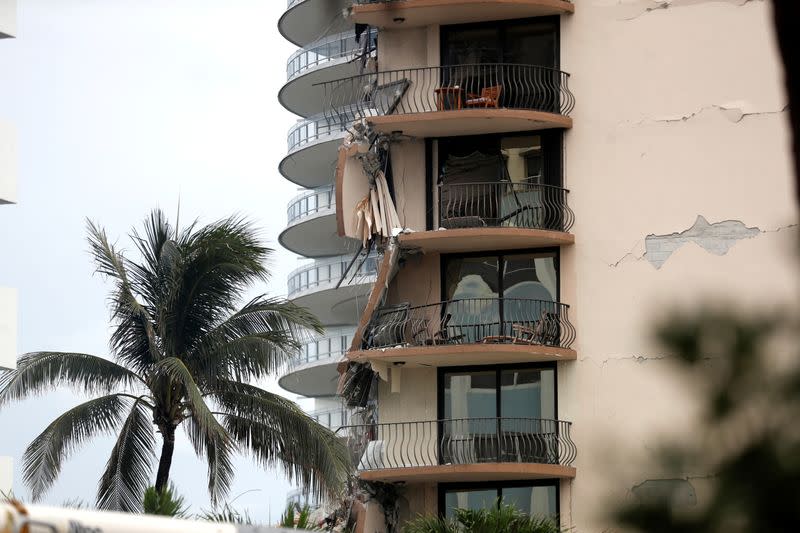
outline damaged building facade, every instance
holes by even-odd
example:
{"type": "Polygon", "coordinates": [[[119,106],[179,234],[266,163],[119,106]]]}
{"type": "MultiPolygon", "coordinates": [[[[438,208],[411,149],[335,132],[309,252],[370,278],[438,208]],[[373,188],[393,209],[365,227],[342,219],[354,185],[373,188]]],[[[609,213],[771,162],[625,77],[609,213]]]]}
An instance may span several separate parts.
{"type": "MultiPolygon", "coordinates": [[[[395,508],[369,502],[361,524],[365,532],[385,529],[384,510],[402,522],[421,514],[451,515],[454,509],[492,506],[500,499],[532,514],[556,516],[561,526],[584,532],[604,531],[610,505],[670,490],[681,506],[697,505],[711,481],[709,471],[665,472],[658,464],[658,452],[669,439],[697,431],[695,388],[675,375],[673,363],[652,338],[652,325],[668,310],[723,298],[749,308],[767,307],[797,290],[790,246],[796,236],[785,98],[766,1],[536,0],[293,0],[278,25],[285,37],[302,45],[332,30],[359,37],[359,52],[345,62],[354,72],[317,79],[294,110],[326,132],[295,151],[281,172],[304,187],[328,187],[333,200],[312,219],[326,218],[349,248],[343,263],[376,256],[375,284],[345,313],[332,306],[326,323],[336,324],[358,312],[343,359],[339,364],[338,392],[356,416],[337,430],[351,446],[357,475],[364,482],[393,484],[399,490],[395,508]],[[311,156],[326,142],[324,161],[311,156]]],[[[298,252],[309,256],[314,238],[310,230],[298,252]]]]}
{"type": "MultiPolygon", "coordinates": [[[[17,348],[17,289],[1,286],[4,280],[0,279],[0,370],[16,368],[17,348]]],[[[0,209],[5,204],[13,204],[17,202],[16,149],[16,134],[14,126],[0,117],[0,209]]],[[[16,0],[0,0],[0,46],[4,45],[4,41],[16,36],[16,0]]],[[[7,493],[11,490],[13,469],[12,457],[2,456],[4,450],[0,449],[0,494],[7,493]]]]}
{"type": "MultiPolygon", "coordinates": [[[[310,2],[292,0],[279,26],[285,38],[299,47],[287,61],[287,80],[277,96],[281,104],[299,117],[288,133],[288,151],[278,167],[282,176],[300,187],[300,193],[288,203],[286,227],[278,237],[282,246],[302,257],[298,267],[290,273],[287,283],[288,298],[313,312],[326,327],[324,334],[304,341],[300,357],[290,365],[279,379],[279,385],[287,391],[314,400],[310,415],[334,431],[349,421],[349,412],[336,396],[337,366],[349,347],[377,271],[378,256],[359,252],[357,240],[339,236],[336,229],[334,175],[338,149],[346,132],[344,124],[330,121],[325,113],[321,83],[353,75],[361,71],[361,64],[374,56],[375,30],[356,39],[352,24],[342,18],[341,11],[345,6],[334,1],[310,2]]],[[[289,500],[300,503],[308,500],[300,490],[290,494],[289,500]]]]}

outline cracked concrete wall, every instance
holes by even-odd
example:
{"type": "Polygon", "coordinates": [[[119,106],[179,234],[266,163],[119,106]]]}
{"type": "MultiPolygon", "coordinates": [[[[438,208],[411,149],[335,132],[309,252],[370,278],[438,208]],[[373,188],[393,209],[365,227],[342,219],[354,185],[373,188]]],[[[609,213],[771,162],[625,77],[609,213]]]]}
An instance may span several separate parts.
{"type": "MultiPolygon", "coordinates": [[[[646,480],[674,477],[656,466],[657,452],[669,435],[695,433],[696,394],[701,385],[676,378],[671,360],[650,336],[653,321],[675,305],[694,307],[714,297],[733,298],[744,306],[770,308],[798,290],[792,248],[797,232],[782,76],[772,33],[770,3],[759,0],[577,0],[575,14],[562,19],[562,69],[571,73],[570,86],[575,95],[574,126],[565,136],[565,178],[576,220],[573,230],[577,244],[562,251],[562,295],[578,333],[576,363],[559,365],[559,417],[573,422],[572,434],[578,448],[577,475],[562,501],[564,525],[585,533],[604,531],[608,502],[600,494],[622,501],[633,498],[632,488],[646,480]]],[[[692,482],[701,503],[710,482],[692,482]]],[[[709,472],[683,472],[681,478],[705,477],[709,472]]]]}

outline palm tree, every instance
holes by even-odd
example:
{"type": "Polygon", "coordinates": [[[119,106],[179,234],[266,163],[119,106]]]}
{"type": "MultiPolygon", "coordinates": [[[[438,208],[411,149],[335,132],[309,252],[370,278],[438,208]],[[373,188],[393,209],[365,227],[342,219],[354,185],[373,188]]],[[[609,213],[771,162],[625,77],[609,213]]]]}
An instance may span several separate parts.
{"type": "Polygon", "coordinates": [[[244,293],[251,283],[269,278],[265,264],[273,250],[262,246],[250,222],[236,216],[199,228],[196,223],[180,231],[171,226],[161,211],[155,210],[145,221],[142,235],[134,229],[130,236],[141,257],[136,263],[110,243],[104,229],[88,222],[90,250],[98,273],[113,282],[110,303],[113,328],[109,344],[114,361],[85,353],[38,352],[21,355],[17,369],[0,376],[0,406],[67,384],[93,398],[61,414],[29,445],[24,454],[24,479],[36,501],[57,479],[63,463],[78,447],[99,434],[118,434],[96,493],[98,508],[141,511],[143,493],[150,483],[156,442],[154,426],[161,435],[161,450],[155,482],[158,492],[167,488],[177,428],[182,425],[197,455],[208,462],[208,490],[214,504],[226,496],[234,476],[232,457],[235,452],[249,455],[262,465],[282,465],[289,476],[316,495],[332,494],[343,486],[349,466],[348,452],[332,433],[308,417],[293,402],[250,384],[280,369],[298,351],[305,332],[322,330],[320,324],[308,311],[282,299],[260,296],[237,308],[244,293]]]}

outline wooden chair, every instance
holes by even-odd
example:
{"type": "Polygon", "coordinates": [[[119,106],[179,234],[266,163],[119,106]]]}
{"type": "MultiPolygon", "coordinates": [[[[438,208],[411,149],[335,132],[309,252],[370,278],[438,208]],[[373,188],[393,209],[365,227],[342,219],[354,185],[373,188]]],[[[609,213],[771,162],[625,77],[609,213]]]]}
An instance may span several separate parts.
{"type": "Polygon", "coordinates": [[[482,88],[480,95],[467,93],[467,98],[465,102],[465,107],[472,107],[491,108],[489,107],[499,108],[500,98],[502,91],[502,85],[497,85],[493,86],[482,88]]]}

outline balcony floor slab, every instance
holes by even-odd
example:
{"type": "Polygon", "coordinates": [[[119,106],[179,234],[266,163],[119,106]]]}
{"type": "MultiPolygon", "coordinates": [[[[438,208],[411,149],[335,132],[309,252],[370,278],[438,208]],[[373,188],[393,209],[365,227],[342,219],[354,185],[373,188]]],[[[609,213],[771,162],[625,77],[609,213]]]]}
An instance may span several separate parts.
{"type": "Polygon", "coordinates": [[[480,227],[474,228],[452,229],[409,233],[400,235],[399,242],[402,248],[416,248],[426,252],[452,253],[503,249],[507,250],[531,248],[549,246],[560,246],[571,245],[575,243],[574,235],[570,233],[547,230],[507,227],[480,227]]]}
{"type": "Polygon", "coordinates": [[[565,479],[574,478],[577,470],[573,467],[558,465],[530,463],[481,463],[462,465],[438,465],[400,468],[380,469],[359,472],[359,477],[366,481],[418,483],[423,482],[434,482],[439,483],[458,482],[500,481],[546,479],[559,478],[565,479]]]}

